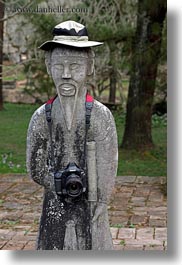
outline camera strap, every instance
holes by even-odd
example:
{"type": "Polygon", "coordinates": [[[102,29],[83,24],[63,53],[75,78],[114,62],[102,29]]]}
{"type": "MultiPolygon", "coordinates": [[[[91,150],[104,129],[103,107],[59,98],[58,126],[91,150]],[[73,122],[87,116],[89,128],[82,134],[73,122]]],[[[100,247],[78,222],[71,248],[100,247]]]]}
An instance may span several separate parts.
{"type": "Polygon", "coordinates": [[[82,156],[81,161],[80,163],[83,168],[87,171],[87,163],[86,159],[87,151],[87,144],[86,146],[88,132],[90,125],[91,113],[93,106],[93,97],[89,94],[87,92],[86,97],[85,107],[86,113],[86,122],[85,127],[86,125],[85,131],[86,129],[85,135],[84,146],[84,150],[82,156]]]}
{"type": "Polygon", "coordinates": [[[52,119],[51,117],[52,105],[57,96],[57,94],[55,97],[48,100],[45,105],[45,113],[48,126],[49,133],[50,139],[51,156],[51,165],[54,170],[54,161],[55,163],[54,156],[54,152],[52,138],[52,119]]]}
{"type": "Polygon", "coordinates": [[[93,106],[93,97],[89,94],[87,92],[86,97],[85,107],[86,109],[86,136],[87,138],[87,133],[90,126],[91,113],[93,106]]]}
{"type": "MultiPolygon", "coordinates": [[[[48,100],[45,105],[45,113],[48,126],[50,139],[51,155],[51,165],[53,168],[54,170],[54,164],[55,160],[54,157],[54,153],[52,137],[52,116],[51,118],[52,106],[54,101],[57,97],[57,95],[53,98],[48,100]]],[[[85,136],[84,151],[84,158],[86,164],[86,144],[87,136],[90,125],[91,113],[93,106],[93,101],[94,101],[93,97],[89,94],[87,92],[86,97],[85,105],[86,115],[86,132],[85,136]]]]}

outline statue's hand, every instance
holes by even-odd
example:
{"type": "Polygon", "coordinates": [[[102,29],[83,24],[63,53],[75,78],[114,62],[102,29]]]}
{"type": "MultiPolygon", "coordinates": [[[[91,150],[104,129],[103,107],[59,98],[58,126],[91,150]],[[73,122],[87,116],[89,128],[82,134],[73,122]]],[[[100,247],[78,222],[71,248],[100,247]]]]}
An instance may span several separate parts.
{"type": "Polygon", "coordinates": [[[44,177],[44,183],[43,184],[44,188],[48,189],[49,190],[54,190],[55,189],[54,186],[54,174],[50,172],[49,173],[49,174],[44,177]]]}
{"type": "Polygon", "coordinates": [[[96,207],[94,215],[92,219],[92,222],[95,222],[99,217],[100,216],[107,210],[107,204],[104,202],[98,202],[96,207]]]}

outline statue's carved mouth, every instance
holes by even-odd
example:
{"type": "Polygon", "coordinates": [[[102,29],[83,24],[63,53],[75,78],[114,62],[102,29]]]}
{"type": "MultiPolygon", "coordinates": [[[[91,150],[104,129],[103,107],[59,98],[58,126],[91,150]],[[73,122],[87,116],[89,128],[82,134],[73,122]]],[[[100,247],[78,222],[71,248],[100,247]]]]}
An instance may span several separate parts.
{"type": "Polygon", "coordinates": [[[76,87],[74,85],[70,84],[65,83],[67,84],[62,84],[59,88],[60,94],[63,96],[74,96],[76,92],[76,87]]]}

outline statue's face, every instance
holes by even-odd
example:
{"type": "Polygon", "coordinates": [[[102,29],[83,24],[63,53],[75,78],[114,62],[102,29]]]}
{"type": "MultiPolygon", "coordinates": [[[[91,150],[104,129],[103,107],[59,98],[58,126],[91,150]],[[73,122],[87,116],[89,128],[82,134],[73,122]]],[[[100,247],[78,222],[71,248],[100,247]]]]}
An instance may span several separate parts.
{"type": "Polygon", "coordinates": [[[75,96],[77,94],[83,94],[85,89],[84,86],[87,77],[88,59],[85,52],[85,57],[83,52],[76,51],[71,49],[67,49],[57,48],[52,51],[51,62],[51,74],[54,82],[57,89],[58,94],[65,97],[75,96]]]}

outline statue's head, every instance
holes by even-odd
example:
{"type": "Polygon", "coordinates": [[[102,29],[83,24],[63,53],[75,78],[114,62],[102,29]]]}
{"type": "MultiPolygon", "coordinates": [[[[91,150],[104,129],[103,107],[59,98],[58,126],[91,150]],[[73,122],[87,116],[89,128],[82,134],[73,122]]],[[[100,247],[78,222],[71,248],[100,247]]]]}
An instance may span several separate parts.
{"type": "Polygon", "coordinates": [[[58,94],[64,97],[69,97],[77,95],[80,96],[86,93],[85,85],[89,77],[93,75],[94,71],[94,52],[89,48],[79,48],[64,46],[58,46],[51,50],[45,52],[45,60],[47,68],[48,73],[52,78],[55,84],[58,94]]]}
{"type": "Polygon", "coordinates": [[[83,25],[74,21],[65,21],[55,26],[53,30],[53,40],[47,41],[40,46],[40,50],[41,49],[45,50],[45,60],[48,72],[52,77],[56,87],[58,95],[65,97],[69,97],[85,93],[87,92],[84,89],[87,78],[93,74],[94,70],[94,53],[91,49],[91,47],[101,45],[101,42],[91,41],[88,40],[88,35],[86,27],[83,25]]]}

